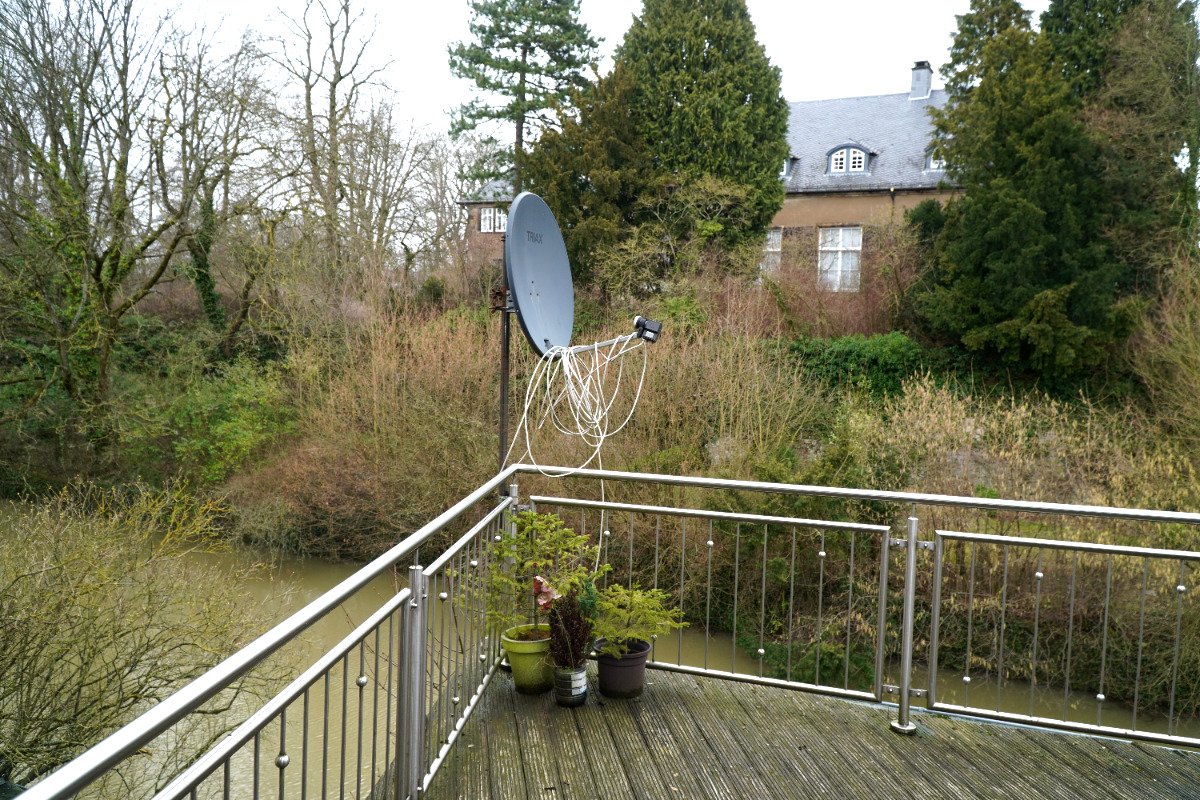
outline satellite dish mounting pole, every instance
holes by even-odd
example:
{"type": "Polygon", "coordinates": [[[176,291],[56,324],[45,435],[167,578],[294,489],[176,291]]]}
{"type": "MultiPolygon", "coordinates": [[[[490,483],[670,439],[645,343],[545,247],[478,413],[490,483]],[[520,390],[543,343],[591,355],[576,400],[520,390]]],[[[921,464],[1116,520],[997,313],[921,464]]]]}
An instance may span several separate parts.
{"type": "MultiPolygon", "coordinates": [[[[500,287],[492,293],[493,310],[501,312],[500,371],[500,381],[498,467],[498,471],[504,471],[508,442],[510,355],[510,315],[513,310],[508,290],[506,273],[502,269],[500,287]]],[[[502,233],[502,248],[506,235],[502,233]]]]}

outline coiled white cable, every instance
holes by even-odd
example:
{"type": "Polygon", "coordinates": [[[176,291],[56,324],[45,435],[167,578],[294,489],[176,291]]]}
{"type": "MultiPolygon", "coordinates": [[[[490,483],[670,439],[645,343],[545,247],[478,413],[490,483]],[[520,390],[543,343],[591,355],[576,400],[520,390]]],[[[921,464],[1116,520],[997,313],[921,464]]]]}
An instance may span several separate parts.
{"type": "Polygon", "coordinates": [[[525,442],[521,460],[532,465],[543,475],[550,477],[564,477],[595,462],[602,468],[601,450],[606,439],[623,429],[631,420],[643,387],[648,363],[643,340],[635,333],[595,345],[551,348],[539,359],[530,376],[521,416],[505,459],[507,464],[519,441],[525,442]],[[591,452],[579,466],[560,470],[547,470],[540,465],[533,451],[533,432],[544,428],[549,421],[564,436],[579,438],[591,452]],[[617,427],[611,427],[611,414],[625,377],[624,356],[638,349],[642,350],[643,360],[636,391],[628,412],[617,427]]]}

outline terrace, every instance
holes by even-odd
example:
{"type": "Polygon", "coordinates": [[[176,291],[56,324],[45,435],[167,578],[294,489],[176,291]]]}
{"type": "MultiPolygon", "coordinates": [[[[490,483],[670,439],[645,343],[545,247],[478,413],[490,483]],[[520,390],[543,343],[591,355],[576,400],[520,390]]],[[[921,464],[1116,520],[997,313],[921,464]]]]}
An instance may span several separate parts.
{"type": "Polygon", "coordinates": [[[1168,547],[1200,521],[1196,514],[582,470],[569,479],[548,479],[514,465],[219,666],[28,790],[30,800],[90,793],[108,796],[146,771],[145,754],[160,752],[245,676],[380,574],[407,574],[406,585],[344,639],[192,762],[160,770],[155,797],[789,797],[1013,797],[1194,797],[1200,794],[1200,738],[1193,718],[1200,703],[1200,630],[1193,570],[1200,553],[1168,547]],[[607,700],[594,690],[581,709],[558,708],[551,697],[516,695],[485,613],[492,541],[517,534],[510,515],[518,506],[557,512],[579,531],[596,536],[615,581],[667,590],[689,621],[688,629],[654,642],[648,691],[636,700],[607,700]]]}

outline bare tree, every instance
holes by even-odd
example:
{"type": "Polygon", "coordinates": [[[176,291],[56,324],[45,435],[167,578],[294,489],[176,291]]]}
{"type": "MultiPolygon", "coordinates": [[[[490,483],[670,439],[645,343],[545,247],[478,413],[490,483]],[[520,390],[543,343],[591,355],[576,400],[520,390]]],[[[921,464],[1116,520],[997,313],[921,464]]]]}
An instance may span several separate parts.
{"type": "Polygon", "coordinates": [[[204,250],[219,200],[225,204],[231,164],[245,152],[245,108],[239,97],[246,57],[241,54],[211,70],[203,44],[188,53],[160,20],[146,21],[135,12],[131,0],[65,0],[60,4],[15,0],[0,6],[0,125],[6,134],[0,142],[0,159],[14,174],[0,188],[0,278],[12,291],[3,302],[8,321],[3,363],[30,381],[30,398],[57,384],[87,416],[92,444],[103,445],[113,429],[106,422],[114,349],[123,336],[122,319],[172,271],[177,256],[192,243],[204,250]]]}

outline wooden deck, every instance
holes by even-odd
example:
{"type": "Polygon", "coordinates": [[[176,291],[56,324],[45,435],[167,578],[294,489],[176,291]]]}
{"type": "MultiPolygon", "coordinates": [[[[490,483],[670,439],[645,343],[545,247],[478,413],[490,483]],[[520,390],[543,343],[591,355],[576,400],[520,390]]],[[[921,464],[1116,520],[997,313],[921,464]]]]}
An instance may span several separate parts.
{"type": "Polygon", "coordinates": [[[895,710],[799,692],[651,670],[646,695],[635,701],[606,700],[596,692],[594,675],[588,704],[580,709],[558,709],[550,694],[530,698],[514,693],[509,675],[498,672],[450,761],[437,776],[429,797],[510,800],[737,798],[1044,798],[1138,798],[1200,798],[1200,754],[1146,745],[1012,727],[928,713],[913,713],[920,732],[904,737],[888,729],[895,710]]]}

